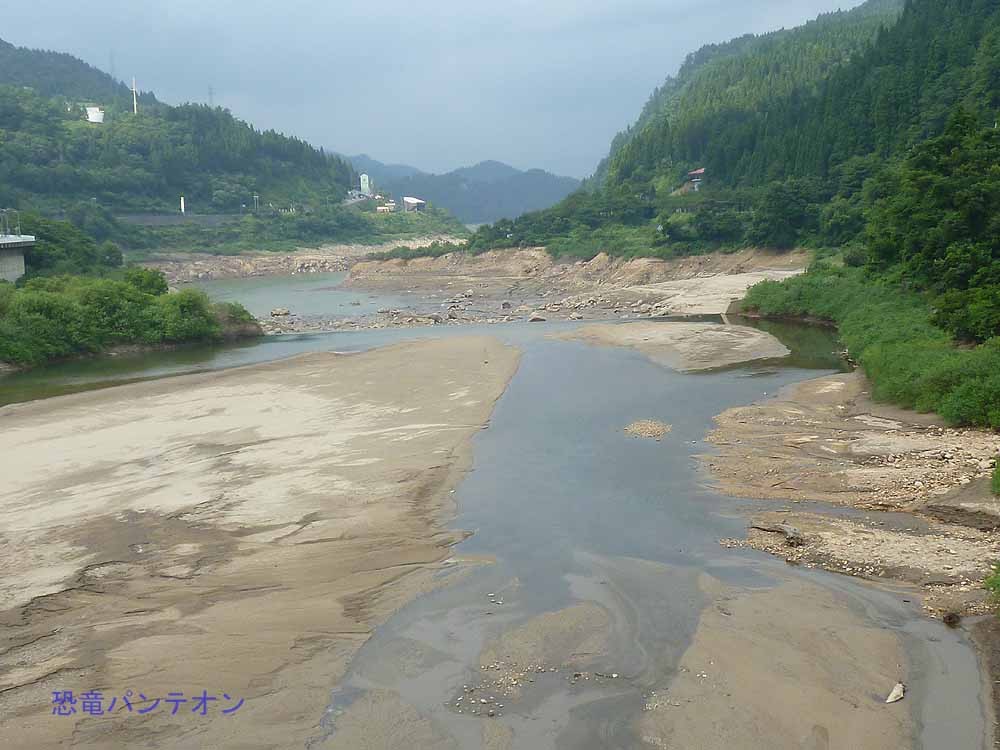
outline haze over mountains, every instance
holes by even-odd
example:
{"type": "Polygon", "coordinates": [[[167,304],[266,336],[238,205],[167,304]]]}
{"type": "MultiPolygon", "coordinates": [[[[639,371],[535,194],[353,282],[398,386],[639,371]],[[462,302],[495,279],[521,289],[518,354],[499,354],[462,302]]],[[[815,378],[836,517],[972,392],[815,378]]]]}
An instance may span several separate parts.
{"type": "Polygon", "coordinates": [[[411,195],[422,198],[439,207],[445,208],[466,224],[490,223],[503,218],[516,218],[525,213],[550,207],[563,199],[579,187],[582,181],[569,177],[558,176],[539,169],[523,171],[498,161],[484,161],[470,167],[463,167],[441,175],[426,173],[414,167],[397,164],[384,164],[367,155],[346,157],[358,173],[367,173],[372,177],[379,191],[388,193],[398,198],[403,195],[411,195]]]}

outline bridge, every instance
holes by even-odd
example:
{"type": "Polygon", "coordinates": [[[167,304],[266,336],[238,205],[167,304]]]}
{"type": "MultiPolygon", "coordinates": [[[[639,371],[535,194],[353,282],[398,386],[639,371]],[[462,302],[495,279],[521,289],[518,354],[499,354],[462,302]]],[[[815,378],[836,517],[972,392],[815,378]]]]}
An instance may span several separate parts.
{"type": "Polygon", "coordinates": [[[12,209],[0,209],[0,279],[12,283],[25,274],[24,254],[26,249],[31,248],[35,243],[36,237],[22,234],[19,213],[12,209]]]}

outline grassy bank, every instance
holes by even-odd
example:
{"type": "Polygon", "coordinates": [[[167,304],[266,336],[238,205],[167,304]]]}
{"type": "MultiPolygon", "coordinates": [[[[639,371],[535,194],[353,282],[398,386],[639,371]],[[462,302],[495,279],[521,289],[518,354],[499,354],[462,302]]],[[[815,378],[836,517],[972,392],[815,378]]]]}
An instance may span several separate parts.
{"type": "Polygon", "coordinates": [[[842,341],[872,382],[874,398],[923,412],[937,412],[953,424],[1000,429],[1000,337],[977,346],[957,344],[948,333],[933,323],[934,312],[922,295],[905,291],[897,283],[868,274],[862,269],[837,267],[819,263],[805,275],[781,282],[764,282],[749,290],[743,308],[768,317],[809,317],[825,319],[837,324],[842,341]]]}
{"type": "Polygon", "coordinates": [[[181,224],[169,226],[140,226],[117,223],[112,235],[126,251],[130,258],[139,260],[163,250],[201,252],[222,255],[235,255],[250,251],[289,252],[301,247],[316,247],[326,244],[346,244],[373,245],[404,238],[446,234],[460,237],[468,236],[468,230],[448,213],[431,209],[425,212],[385,214],[336,207],[325,211],[308,214],[261,216],[250,215],[213,226],[194,224],[181,224]]]}
{"type": "Polygon", "coordinates": [[[403,260],[412,260],[420,258],[436,258],[453,253],[462,252],[468,252],[466,245],[447,242],[434,242],[429,245],[421,247],[400,246],[387,251],[368,254],[368,260],[379,261],[398,259],[403,260]]]}
{"type": "Polygon", "coordinates": [[[213,304],[203,292],[192,289],[170,294],[161,274],[143,269],[128,269],[115,278],[99,278],[79,276],[60,276],[30,279],[22,288],[0,282],[0,361],[18,366],[37,365],[49,360],[100,352],[121,345],[159,346],[193,342],[206,342],[260,335],[261,331],[255,320],[241,305],[233,303],[213,304]]]}

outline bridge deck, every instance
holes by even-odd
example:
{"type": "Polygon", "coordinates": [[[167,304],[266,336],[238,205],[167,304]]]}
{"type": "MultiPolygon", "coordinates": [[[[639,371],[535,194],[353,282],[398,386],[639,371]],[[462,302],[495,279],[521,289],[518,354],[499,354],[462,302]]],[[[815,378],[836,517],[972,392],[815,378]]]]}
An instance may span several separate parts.
{"type": "Polygon", "coordinates": [[[36,237],[29,235],[0,235],[0,249],[26,248],[34,244],[36,237]]]}

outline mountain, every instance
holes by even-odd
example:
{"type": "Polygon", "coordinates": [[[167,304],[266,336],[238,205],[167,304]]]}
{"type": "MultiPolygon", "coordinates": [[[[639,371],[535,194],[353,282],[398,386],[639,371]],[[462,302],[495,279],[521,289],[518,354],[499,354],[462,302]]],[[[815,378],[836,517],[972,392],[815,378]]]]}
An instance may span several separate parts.
{"type": "Polygon", "coordinates": [[[478,224],[492,222],[505,217],[515,218],[527,212],[543,209],[557,203],[579,187],[580,181],[573,178],[556,176],[539,169],[523,171],[497,161],[487,161],[439,175],[421,173],[398,179],[376,181],[377,188],[399,198],[406,195],[419,197],[435,205],[446,209],[465,224],[478,224]]]}
{"type": "MultiPolygon", "coordinates": [[[[583,189],[550,209],[525,215],[516,221],[481,230],[473,240],[475,247],[548,244],[583,256],[603,249],[613,253],[669,256],[702,251],[718,244],[762,241],[795,242],[798,232],[749,232],[761,187],[792,178],[813,178],[806,195],[796,196],[789,205],[803,204],[801,220],[805,225],[831,195],[833,173],[849,158],[863,152],[847,146],[835,150],[827,145],[859,130],[843,117],[837,126],[843,132],[803,126],[803,120],[812,122],[830,88],[859,68],[897,24],[907,4],[902,0],[870,0],[854,9],[825,14],[800,27],[757,36],[747,35],[723,44],[706,46],[691,54],[678,72],[654,92],[633,127],[615,137],[607,158],[583,189]],[[686,184],[688,172],[702,168],[708,173],[689,202],[706,204],[700,213],[691,204],[681,211],[675,191],[686,184]]],[[[849,210],[844,234],[860,231],[858,205],[849,210]]],[[[833,107],[868,121],[868,114],[857,112],[857,101],[845,101],[833,107]]],[[[851,177],[859,187],[867,173],[856,164],[851,177]]]]}
{"type": "Polygon", "coordinates": [[[421,170],[407,165],[395,164],[385,164],[367,155],[363,154],[355,156],[344,157],[359,174],[366,173],[379,185],[392,181],[423,174],[421,170]]]}
{"type": "Polygon", "coordinates": [[[667,167],[665,159],[710,167],[713,174],[720,173],[758,181],[762,178],[756,166],[743,163],[733,149],[717,148],[710,140],[714,132],[723,129],[743,131],[750,122],[768,120],[777,108],[785,109],[812,98],[827,79],[868,50],[884,27],[893,25],[903,9],[904,0],[870,0],[855,9],[825,14],[800,27],[757,36],[747,35],[724,44],[709,45],[688,56],[680,71],[654,92],[634,126],[614,139],[608,159],[598,168],[597,179],[602,183],[611,169],[619,180],[631,177],[633,169],[667,167]],[[654,140],[661,151],[654,155],[641,153],[654,140]],[[646,157],[660,160],[660,164],[635,164],[646,157]],[[668,140],[672,141],[669,153],[662,150],[668,140]],[[714,164],[701,163],[711,154],[714,164]]]}
{"type": "Polygon", "coordinates": [[[400,199],[404,196],[419,197],[450,212],[465,224],[480,224],[492,222],[506,217],[515,218],[527,212],[540,210],[556,204],[579,187],[580,181],[573,178],[556,176],[539,169],[523,171],[498,161],[488,160],[469,167],[463,167],[444,174],[429,174],[411,166],[396,164],[386,164],[366,155],[346,157],[358,174],[366,173],[371,177],[377,190],[400,199]]]}
{"type": "Polygon", "coordinates": [[[468,182],[490,183],[503,181],[524,173],[522,171],[498,161],[487,160],[470,167],[464,167],[455,170],[451,173],[468,182]]]}
{"type": "Polygon", "coordinates": [[[68,54],[17,47],[0,39],[0,85],[11,85],[31,88],[40,95],[46,97],[61,97],[73,100],[88,101],[106,101],[110,99],[131,100],[131,91],[124,83],[115,80],[108,74],[68,54]]]}
{"type": "Polygon", "coordinates": [[[0,41],[0,205],[61,212],[77,203],[94,201],[109,210],[126,212],[175,211],[183,194],[191,211],[237,213],[257,195],[264,206],[328,206],[339,201],[355,179],[350,164],[298,139],[272,131],[260,131],[223,109],[190,104],[173,107],[159,102],[150,94],[143,94],[137,115],[132,114],[132,94],[126,86],[82,61],[65,54],[21,48],[0,41]],[[106,112],[104,124],[86,123],[81,103],[100,105],[106,112]]]}

